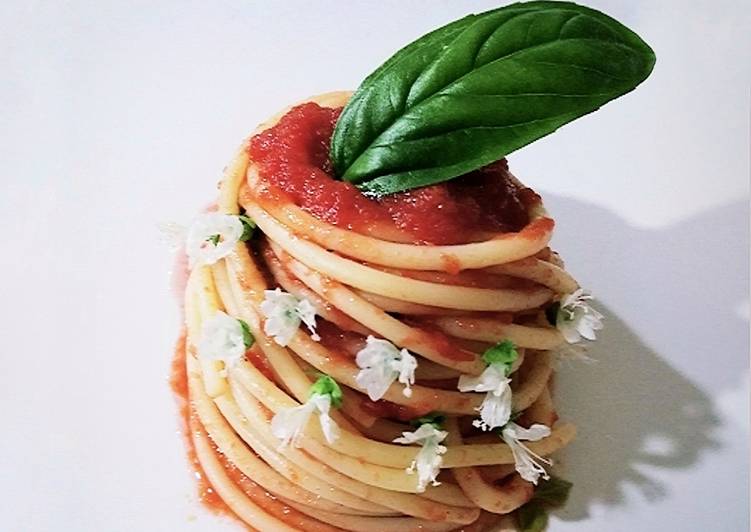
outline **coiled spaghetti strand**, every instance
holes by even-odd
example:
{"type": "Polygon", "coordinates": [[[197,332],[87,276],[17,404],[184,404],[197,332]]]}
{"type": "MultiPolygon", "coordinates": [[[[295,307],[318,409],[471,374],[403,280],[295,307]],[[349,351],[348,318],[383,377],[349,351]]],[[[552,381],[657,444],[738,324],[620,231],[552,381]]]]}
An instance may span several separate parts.
{"type": "MultiPolygon", "coordinates": [[[[262,235],[250,247],[242,243],[211,267],[195,267],[186,286],[187,358],[189,391],[200,429],[193,434],[198,459],[218,494],[243,521],[261,530],[363,531],[379,530],[445,532],[456,530],[480,532],[497,522],[503,531],[513,524],[506,515],[530,498],[533,487],[514,472],[512,451],[497,435],[462,435],[459,427],[468,427],[484,395],[451,390],[460,374],[477,375],[484,370],[481,353],[496,342],[511,340],[521,355],[512,369],[513,410],[522,413],[519,423],[541,422],[553,427],[549,437],[528,444],[530,451],[545,457],[568,443],[575,435],[574,425],[558,423],[549,390],[554,350],[564,342],[559,332],[546,324],[542,310],[553,298],[579,288],[556,254],[547,249],[554,225],[539,201],[528,204],[529,224],[517,233],[496,234],[484,241],[444,246],[409,244],[407,235],[376,226],[359,233],[325,223],[290,202],[269,201],[261,192],[265,185],[248,153],[249,138],[225,171],[220,187],[218,211],[237,215],[242,209],[253,219],[262,235]],[[383,338],[410,350],[420,361],[411,398],[405,397],[399,385],[391,385],[383,400],[418,413],[437,408],[448,415],[445,427],[449,432],[442,466],[444,483],[419,494],[415,476],[405,473],[419,448],[390,443],[409,426],[369,413],[368,401],[354,379],[359,370],[353,358],[367,334],[383,338]],[[317,423],[309,423],[297,446],[280,447],[269,426],[272,415],[306,401],[313,369],[329,374],[343,387],[344,406],[331,414],[341,429],[339,438],[329,445],[317,423]],[[334,349],[316,341],[304,330],[298,330],[285,348],[264,334],[264,318],[260,308],[270,283],[313,303],[319,317],[350,333],[351,339],[334,349]],[[226,369],[221,362],[196,359],[203,322],[220,310],[245,321],[256,340],[245,361],[226,369]],[[223,469],[222,460],[236,467],[251,482],[238,484],[223,469]],[[266,490],[277,497],[270,503],[259,490],[266,490]]],[[[345,103],[349,93],[333,93],[312,99],[320,104],[336,106],[345,103]]],[[[274,125],[280,114],[257,128],[256,133],[274,125]]]]}

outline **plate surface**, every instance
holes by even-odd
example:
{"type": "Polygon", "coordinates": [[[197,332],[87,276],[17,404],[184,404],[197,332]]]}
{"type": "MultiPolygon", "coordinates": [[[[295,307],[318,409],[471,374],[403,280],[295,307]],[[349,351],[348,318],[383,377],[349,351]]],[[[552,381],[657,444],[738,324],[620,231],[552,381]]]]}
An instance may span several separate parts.
{"type": "MultiPolygon", "coordinates": [[[[5,2],[0,9],[0,105],[3,172],[0,223],[3,228],[0,393],[3,436],[0,440],[0,529],[30,531],[235,531],[235,524],[207,513],[196,503],[167,382],[171,353],[179,328],[179,315],[168,283],[172,257],[158,235],[159,222],[184,222],[212,199],[221,170],[242,137],[267,115],[308,95],[353,86],[395,50],[426,31],[469,12],[496,6],[491,2],[238,2],[5,2]]],[[[578,423],[581,436],[560,458],[567,477],[576,483],[569,506],[553,518],[551,531],[625,531],[748,530],[748,279],[749,11],[742,1],[591,1],[635,30],[654,46],[659,60],[652,77],[633,93],[509,157],[513,173],[542,193],[558,224],[554,244],[583,285],[592,289],[608,322],[592,354],[597,363],[565,365],[557,385],[562,417],[578,423]]]]}

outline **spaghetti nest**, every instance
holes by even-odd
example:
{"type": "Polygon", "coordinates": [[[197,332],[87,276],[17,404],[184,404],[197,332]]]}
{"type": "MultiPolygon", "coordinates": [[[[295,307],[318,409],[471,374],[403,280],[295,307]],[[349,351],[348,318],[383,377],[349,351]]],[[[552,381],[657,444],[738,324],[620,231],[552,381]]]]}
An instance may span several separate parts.
{"type": "MultiPolygon", "coordinates": [[[[258,227],[251,242],[238,242],[226,256],[212,264],[192,267],[185,292],[187,375],[192,442],[201,467],[217,496],[250,528],[265,531],[450,531],[480,531],[513,526],[513,512],[531,498],[535,487],[516,472],[514,451],[495,431],[483,432],[474,425],[485,394],[457,390],[459,376],[479,376],[488,366],[481,355],[498,342],[511,341],[519,355],[510,369],[514,422],[523,427],[538,423],[551,428],[549,435],[525,446],[540,459],[565,446],[576,433],[572,424],[558,423],[551,397],[553,351],[565,341],[562,334],[545,319],[545,307],[579,288],[547,246],[553,226],[540,201],[529,207],[529,222],[520,232],[500,234],[477,242],[438,246],[396,242],[352,231],[322,221],[291,202],[271,202],[256,194],[261,178],[245,144],[226,170],[218,200],[219,213],[247,215],[258,227]],[[418,364],[409,395],[394,381],[379,401],[372,401],[358,385],[356,355],[368,336],[383,339],[413,354],[418,364]],[[342,390],[341,408],[331,410],[331,418],[341,430],[332,442],[317,423],[310,421],[293,445],[281,446],[270,425],[275,415],[308,402],[311,386],[321,372],[335,380],[342,390]],[[320,341],[301,326],[283,347],[265,331],[264,291],[277,288],[313,305],[323,337],[320,341]],[[420,447],[393,442],[414,427],[408,421],[437,410],[445,417],[441,427],[447,434],[436,483],[423,488],[410,468],[420,447]],[[218,310],[243,321],[256,341],[239,362],[228,366],[198,356],[205,324],[218,310]]],[[[312,99],[322,106],[337,107],[346,103],[347,93],[332,93],[312,99]]],[[[264,130],[276,123],[280,115],[258,128],[264,130]]]]}

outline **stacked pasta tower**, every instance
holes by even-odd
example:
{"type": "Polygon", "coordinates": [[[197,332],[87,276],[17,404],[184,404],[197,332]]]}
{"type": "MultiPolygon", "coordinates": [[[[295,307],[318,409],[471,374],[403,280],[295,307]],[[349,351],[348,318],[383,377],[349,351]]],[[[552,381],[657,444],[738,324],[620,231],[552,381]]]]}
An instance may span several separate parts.
{"type": "MultiPolygon", "coordinates": [[[[293,203],[264,201],[256,192],[263,183],[245,144],[224,174],[216,214],[242,221],[203,243],[214,258],[193,263],[185,292],[187,384],[192,440],[198,462],[216,495],[250,528],[263,531],[402,531],[495,530],[497,526],[513,526],[513,512],[532,498],[536,483],[546,478],[547,457],[573,439],[575,430],[571,424],[558,422],[550,391],[556,349],[566,344],[565,333],[547,318],[545,311],[572,299],[579,287],[547,246],[554,226],[539,200],[529,206],[529,223],[520,231],[465,244],[435,246],[393,242],[326,223],[293,203]],[[247,225],[257,227],[251,240],[240,238],[247,225]]],[[[349,94],[332,93],[312,99],[321,106],[341,107],[349,94]]],[[[567,307],[572,317],[582,305],[574,302],[567,307]]],[[[255,133],[275,125],[278,115],[255,133]]]]}

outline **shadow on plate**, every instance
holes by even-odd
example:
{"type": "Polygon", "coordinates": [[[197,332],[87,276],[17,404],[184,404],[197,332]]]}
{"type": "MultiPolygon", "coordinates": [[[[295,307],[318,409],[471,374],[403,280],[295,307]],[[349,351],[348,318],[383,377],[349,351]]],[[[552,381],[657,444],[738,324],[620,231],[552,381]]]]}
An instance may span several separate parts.
{"type": "Polygon", "coordinates": [[[592,504],[617,505],[623,503],[626,485],[635,486],[647,500],[654,501],[667,495],[665,487],[647,471],[653,468],[690,468],[703,453],[720,445],[715,434],[721,421],[710,398],[692,382],[702,382],[704,388],[720,389],[733,385],[747,369],[748,338],[747,325],[736,310],[748,292],[748,206],[742,202],[713,210],[671,227],[655,230],[634,228],[608,210],[569,199],[546,195],[546,205],[559,222],[554,245],[578,280],[608,301],[617,301],[621,316],[617,316],[600,302],[598,308],[606,317],[605,328],[590,351],[596,363],[563,362],[555,387],[562,418],[576,422],[579,427],[578,439],[559,456],[562,475],[575,483],[569,503],[557,514],[560,519],[572,521],[587,518],[592,504]],[[626,322],[627,318],[634,328],[649,331],[650,348],[626,322]],[[666,361],[679,361],[680,371],[666,361]]]}

